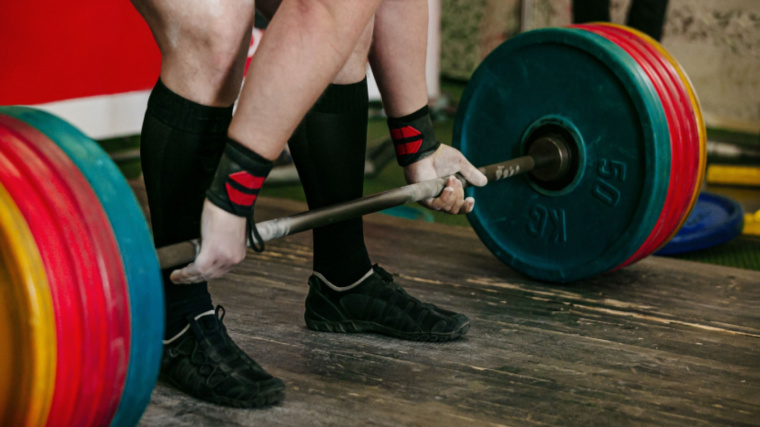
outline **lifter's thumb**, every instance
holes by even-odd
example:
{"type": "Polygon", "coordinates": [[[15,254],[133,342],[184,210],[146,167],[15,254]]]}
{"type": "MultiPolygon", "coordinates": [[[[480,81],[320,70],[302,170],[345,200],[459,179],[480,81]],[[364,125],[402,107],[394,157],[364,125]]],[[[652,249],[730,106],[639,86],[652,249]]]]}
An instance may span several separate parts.
{"type": "Polygon", "coordinates": [[[460,163],[460,169],[459,173],[471,184],[475,186],[481,187],[486,185],[488,181],[487,177],[480,171],[476,168],[463,156],[461,156],[460,163]]]}

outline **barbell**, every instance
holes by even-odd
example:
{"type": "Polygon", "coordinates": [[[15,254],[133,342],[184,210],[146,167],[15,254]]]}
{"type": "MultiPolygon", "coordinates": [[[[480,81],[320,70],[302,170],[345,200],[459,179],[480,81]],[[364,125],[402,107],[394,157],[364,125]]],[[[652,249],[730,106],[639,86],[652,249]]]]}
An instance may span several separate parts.
{"type": "MultiPolygon", "coordinates": [[[[408,185],[354,200],[266,221],[256,224],[257,233],[250,237],[254,239],[253,245],[259,246],[263,243],[279,238],[409,203],[417,202],[438,196],[444,189],[448,176],[408,185]]],[[[479,168],[490,182],[497,181],[532,171],[534,178],[547,182],[561,179],[569,172],[571,161],[571,154],[565,143],[558,136],[546,136],[534,141],[525,156],[479,168]]],[[[193,261],[200,249],[200,239],[194,239],[156,249],[160,265],[163,269],[183,265],[193,261]]],[[[454,175],[466,189],[470,184],[459,174],[454,175]]]]}
{"type": "MultiPolygon", "coordinates": [[[[534,279],[558,282],[579,280],[630,265],[664,245],[682,225],[695,202],[704,177],[706,146],[704,125],[694,90],[680,66],[659,44],[632,29],[604,24],[535,30],[510,39],[491,53],[476,70],[460,101],[454,128],[454,145],[475,165],[491,165],[481,168],[490,181],[485,187],[466,187],[465,192],[478,200],[468,218],[479,237],[497,258],[534,279]]],[[[11,285],[1,288],[0,365],[19,367],[0,371],[0,425],[86,424],[135,425],[148,404],[160,365],[164,314],[160,269],[191,262],[200,244],[195,240],[155,250],[140,207],[118,169],[95,143],[69,124],[47,113],[24,107],[0,107],[0,277],[11,285]]],[[[433,197],[443,191],[445,177],[398,188],[345,203],[256,224],[262,242],[388,208],[433,197]]]]}

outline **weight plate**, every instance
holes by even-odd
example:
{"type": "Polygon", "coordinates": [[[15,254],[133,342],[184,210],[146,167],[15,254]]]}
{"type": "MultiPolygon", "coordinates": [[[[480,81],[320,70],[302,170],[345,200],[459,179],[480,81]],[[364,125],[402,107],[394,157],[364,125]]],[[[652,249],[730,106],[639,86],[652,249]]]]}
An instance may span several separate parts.
{"type": "Polygon", "coordinates": [[[52,302],[43,263],[33,237],[22,215],[6,190],[0,184],[0,284],[0,308],[0,364],[5,369],[0,369],[0,425],[9,426],[21,425],[30,426],[41,426],[45,424],[52,399],[55,379],[56,349],[55,323],[52,302]]]}
{"type": "MultiPolygon", "coordinates": [[[[101,425],[112,417],[116,410],[123,386],[128,364],[127,357],[129,349],[129,310],[126,279],[113,232],[97,197],[75,165],[52,141],[35,129],[16,119],[0,115],[0,124],[16,131],[21,137],[18,142],[25,145],[33,154],[32,158],[42,163],[57,180],[64,190],[60,196],[65,197],[78,213],[75,220],[81,223],[84,233],[76,236],[81,239],[81,249],[87,266],[95,269],[80,270],[80,297],[87,308],[89,320],[85,331],[95,337],[94,345],[85,349],[85,368],[74,415],[75,424],[88,425],[101,425]],[[95,276],[86,276],[89,272],[95,276]]],[[[77,250],[76,244],[72,244],[72,249],[77,250]]]]}
{"type": "Polygon", "coordinates": [[[646,34],[635,29],[614,24],[605,23],[604,25],[614,26],[620,28],[633,34],[654,48],[670,63],[677,74],[684,88],[687,92],[692,105],[698,141],[699,163],[695,186],[690,206],[686,214],[677,227],[674,233],[678,232],[696,203],[704,183],[706,170],[707,154],[707,142],[705,125],[698,98],[691,82],[680,63],[658,42],[646,34]]]}
{"type": "Polygon", "coordinates": [[[693,149],[690,120],[693,116],[690,102],[676,75],[668,73],[668,68],[673,68],[659,54],[632,34],[613,27],[597,25],[580,25],[576,27],[602,35],[621,47],[642,66],[656,89],[665,110],[671,137],[671,176],[678,176],[678,180],[671,180],[666,200],[656,226],[643,245],[627,260],[620,267],[632,264],[653,252],[669,238],[689,206],[693,192],[699,151],[693,149]]]}
{"type": "Polygon", "coordinates": [[[57,342],[57,353],[55,383],[49,415],[49,419],[62,425],[70,425],[82,378],[83,366],[83,342],[91,343],[90,337],[84,334],[85,309],[79,297],[77,265],[81,265],[81,260],[75,260],[82,255],[72,250],[66,239],[68,226],[65,222],[75,217],[73,210],[60,196],[59,189],[49,182],[42,163],[33,159],[32,153],[17,140],[21,137],[12,130],[0,125],[0,181],[17,205],[28,225],[41,255],[49,283],[54,311],[57,342]],[[37,185],[28,179],[33,176],[37,182],[45,185],[37,185]],[[19,159],[19,155],[28,155],[30,160],[19,159]]]}
{"type": "Polygon", "coordinates": [[[124,177],[105,152],[95,143],[71,125],[48,113],[23,107],[1,107],[0,113],[9,114],[29,123],[50,137],[66,153],[82,172],[99,198],[114,231],[121,253],[129,286],[129,298],[131,310],[131,342],[127,377],[119,408],[112,422],[112,426],[133,426],[137,423],[148,404],[157,379],[163,347],[164,313],[163,290],[159,266],[151,235],[140,207],[124,177]]]}
{"type": "Polygon", "coordinates": [[[744,211],[740,204],[729,198],[706,192],[702,192],[694,209],[683,227],[671,241],[658,251],[656,255],[671,255],[691,252],[708,248],[730,241],[741,233],[744,225],[744,211]]]}
{"type": "Polygon", "coordinates": [[[619,47],[601,36],[577,29],[553,28],[524,33],[504,43],[488,56],[475,72],[460,102],[454,130],[454,141],[467,158],[476,165],[484,165],[523,155],[527,141],[547,128],[563,134],[577,146],[575,173],[571,181],[560,188],[544,188],[527,175],[493,182],[483,188],[467,188],[467,194],[476,198],[475,210],[467,216],[478,235],[498,258],[523,273],[542,280],[565,282],[594,276],[614,268],[630,257],[644,242],[656,223],[668,190],[670,158],[669,138],[665,113],[654,88],[641,67],[619,47]]]}

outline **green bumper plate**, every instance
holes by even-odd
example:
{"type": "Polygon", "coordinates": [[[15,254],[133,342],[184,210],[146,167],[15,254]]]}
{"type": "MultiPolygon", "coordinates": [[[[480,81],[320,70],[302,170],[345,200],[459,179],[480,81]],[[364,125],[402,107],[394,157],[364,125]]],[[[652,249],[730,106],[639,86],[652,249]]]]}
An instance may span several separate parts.
{"type": "Polygon", "coordinates": [[[466,193],[476,199],[475,210],[467,216],[482,241],[501,260],[517,270],[536,279],[557,282],[567,282],[594,276],[615,268],[633,254],[644,242],[654,227],[663,205],[669,184],[670,146],[666,117],[653,86],[639,65],[619,47],[601,36],[574,29],[552,28],[525,33],[504,43],[488,56],[475,72],[460,101],[454,129],[454,143],[474,165],[485,165],[524,155],[526,141],[547,129],[561,132],[573,141],[577,169],[569,180],[559,187],[549,188],[539,185],[529,174],[498,181],[481,188],[469,188],[466,193]]]}

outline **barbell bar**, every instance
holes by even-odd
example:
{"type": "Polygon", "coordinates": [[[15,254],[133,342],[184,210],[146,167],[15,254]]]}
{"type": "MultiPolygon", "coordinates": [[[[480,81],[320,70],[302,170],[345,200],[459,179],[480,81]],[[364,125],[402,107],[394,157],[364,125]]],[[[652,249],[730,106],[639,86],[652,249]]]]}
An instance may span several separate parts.
{"type": "MultiPolygon", "coordinates": [[[[439,196],[447,183],[448,177],[441,177],[388,190],[353,200],[255,224],[258,231],[255,244],[266,242],[319,227],[325,226],[390,208],[439,196]]],[[[536,140],[530,146],[525,156],[489,165],[478,169],[487,177],[489,183],[518,175],[532,172],[535,178],[546,182],[561,179],[570,170],[571,154],[566,144],[557,136],[548,136],[536,140]]],[[[156,249],[162,270],[192,262],[199,252],[201,243],[198,238],[156,249]]],[[[465,188],[471,186],[461,174],[455,175],[465,188]]]]}

